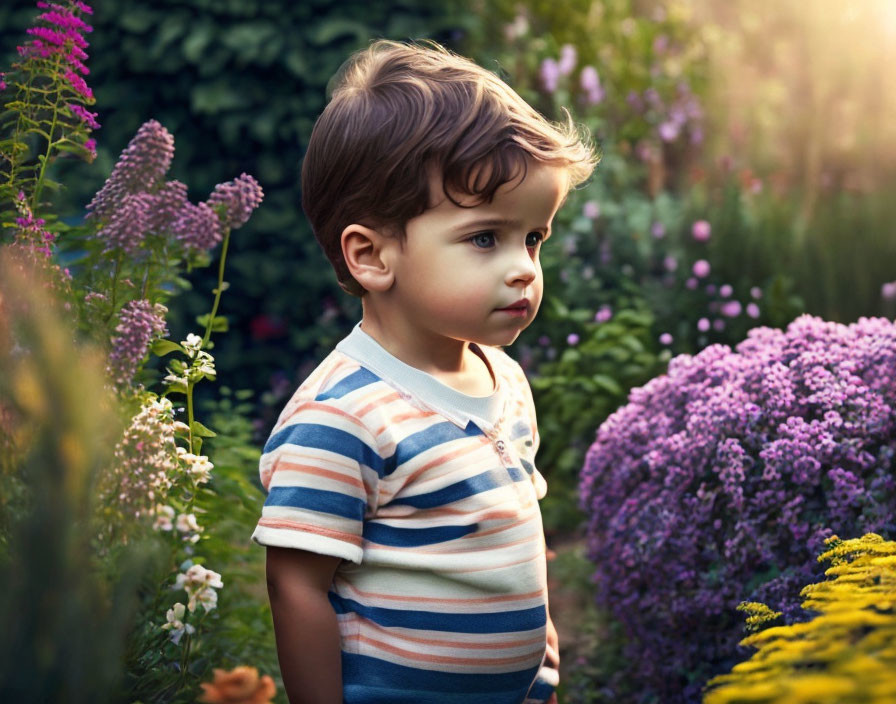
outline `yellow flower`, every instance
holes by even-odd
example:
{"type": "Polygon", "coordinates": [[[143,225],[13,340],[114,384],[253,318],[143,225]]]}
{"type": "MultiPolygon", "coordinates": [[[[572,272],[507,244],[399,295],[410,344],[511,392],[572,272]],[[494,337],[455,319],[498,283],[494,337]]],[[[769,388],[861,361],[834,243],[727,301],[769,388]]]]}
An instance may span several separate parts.
{"type": "Polygon", "coordinates": [[[208,704],[269,704],[276,691],[275,684],[269,675],[259,676],[257,668],[246,666],[239,666],[230,671],[214,668],[214,682],[200,684],[204,691],[198,701],[208,704]]]}

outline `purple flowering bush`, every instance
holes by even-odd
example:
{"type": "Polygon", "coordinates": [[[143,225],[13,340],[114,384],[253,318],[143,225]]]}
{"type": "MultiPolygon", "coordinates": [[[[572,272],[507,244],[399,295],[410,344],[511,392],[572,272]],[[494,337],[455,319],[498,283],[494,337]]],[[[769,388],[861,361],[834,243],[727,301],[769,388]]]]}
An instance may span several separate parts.
{"type": "Polygon", "coordinates": [[[627,636],[626,656],[616,684],[620,691],[641,692],[644,701],[697,702],[706,679],[732,667],[743,628],[735,609],[741,601],[759,601],[782,613],[789,624],[801,618],[799,587],[824,575],[814,558],[831,534],[879,533],[886,538],[896,534],[896,482],[893,471],[896,435],[896,323],[880,318],[864,318],[848,326],[803,315],[783,330],[756,328],[735,349],[715,344],[695,355],[672,358],[668,373],[631,392],[628,403],[602,423],[581,472],[580,503],[587,516],[588,556],[597,566],[593,577],[597,601],[621,623],[627,636]]]}

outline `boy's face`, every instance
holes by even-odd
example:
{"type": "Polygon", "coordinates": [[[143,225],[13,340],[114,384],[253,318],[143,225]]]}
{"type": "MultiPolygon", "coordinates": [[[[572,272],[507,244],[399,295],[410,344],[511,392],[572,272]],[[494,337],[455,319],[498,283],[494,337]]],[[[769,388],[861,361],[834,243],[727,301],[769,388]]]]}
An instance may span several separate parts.
{"type": "MultiPolygon", "coordinates": [[[[434,194],[435,206],[406,223],[406,242],[395,251],[393,264],[395,277],[390,297],[410,329],[438,345],[452,340],[498,346],[510,345],[534,319],[542,299],[542,273],[539,261],[540,246],[550,234],[552,220],[567,192],[567,174],[563,168],[540,164],[530,159],[527,175],[521,183],[518,178],[500,187],[492,201],[469,207],[459,207],[443,195],[441,175],[433,174],[430,179],[430,193],[434,194]]],[[[454,195],[463,204],[473,203],[476,199],[454,195]]]]}

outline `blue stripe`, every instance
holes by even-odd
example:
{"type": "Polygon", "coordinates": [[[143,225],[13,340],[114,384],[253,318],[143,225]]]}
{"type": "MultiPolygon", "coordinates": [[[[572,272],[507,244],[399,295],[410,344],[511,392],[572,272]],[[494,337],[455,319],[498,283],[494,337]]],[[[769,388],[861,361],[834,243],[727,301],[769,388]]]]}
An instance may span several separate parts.
{"type": "Polygon", "coordinates": [[[364,525],[363,534],[364,539],[382,545],[405,547],[415,547],[446,542],[465,536],[474,532],[478,529],[478,524],[444,526],[425,528],[401,528],[379,523],[369,522],[364,525]]]}
{"type": "Polygon", "coordinates": [[[546,622],[546,608],[542,606],[519,610],[485,613],[450,613],[395,609],[367,606],[353,600],[341,597],[333,592],[329,592],[328,596],[337,614],[355,613],[385,627],[398,627],[459,633],[509,633],[532,630],[545,627],[546,622]]]}
{"type": "Polygon", "coordinates": [[[538,666],[515,672],[482,674],[456,673],[427,670],[400,665],[369,656],[343,652],[342,657],[344,704],[462,704],[519,704],[524,698],[537,673],[538,666]]]}
{"type": "Polygon", "coordinates": [[[321,401],[340,398],[350,393],[380,380],[381,379],[365,368],[361,368],[340,381],[328,390],[318,395],[314,401],[321,401]]]}
{"type": "Polygon", "coordinates": [[[292,487],[276,486],[271,488],[264,506],[284,506],[307,509],[337,515],[343,517],[362,521],[366,507],[366,502],[358,498],[337,492],[301,487],[292,487]]]}
{"type": "Polygon", "coordinates": [[[527,696],[528,698],[546,702],[554,692],[554,686],[542,680],[536,680],[535,684],[532,687],[527,696]]]}
{"type": "MultiPolygon", "coordinates": [[[[411,506],[417,508],[431,508],[443,506],[450,503],[509,484],[508,478],[516,482],[518,480],[502,468],[501,470],[489,470],[480,474],[460,481],[436,491],[409,496],[395,498],[386,505],[411,506]]],[[[515,472],[520,476],[519,470],[515,472]]]]}
{"type": "Polygon", "coordinates": [[[383,461],[376,451],[354,435],[348,432],[325,425],[308,423],[297,423],[286,427],[271,436],[262,451],[267,454],[286,444],[329,451],[342,455],[355,462],[360,462],[376,471],[379,476],[383,476],[383,461]]]}
{"type": "Polygon", "coordinates": [[[534,470],[534,466],[527,461],[521,458],[520,460],[521,464],[527,473],[527,474],[532,475],[534,470]]]}
{"type": "Polygon", "coordinates": [[[471,422],[463,430],[453,423],[447,421],[442,423],[435,424],[409,436],[396,445],[393,469],[411,460],[418,455],[440,445],[457,440],[484,435],[482,430],[471,422]]]}

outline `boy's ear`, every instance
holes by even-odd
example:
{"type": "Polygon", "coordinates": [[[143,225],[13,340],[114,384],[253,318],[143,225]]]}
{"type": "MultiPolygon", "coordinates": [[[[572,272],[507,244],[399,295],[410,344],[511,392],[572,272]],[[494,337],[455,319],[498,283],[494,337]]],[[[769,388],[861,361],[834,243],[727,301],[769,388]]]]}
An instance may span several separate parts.
{"type": "Polygon", "coordinates": [[[382,292],[390,289],[394,281],[394,273],[389,265],[389,258],[384,252],[395,244],[395,238],[386,236],[376,229],[358,224],[351,224],[344,229],[341,236],[341,246],[344,259],[351,275],[365,290],[382,292]]]}

